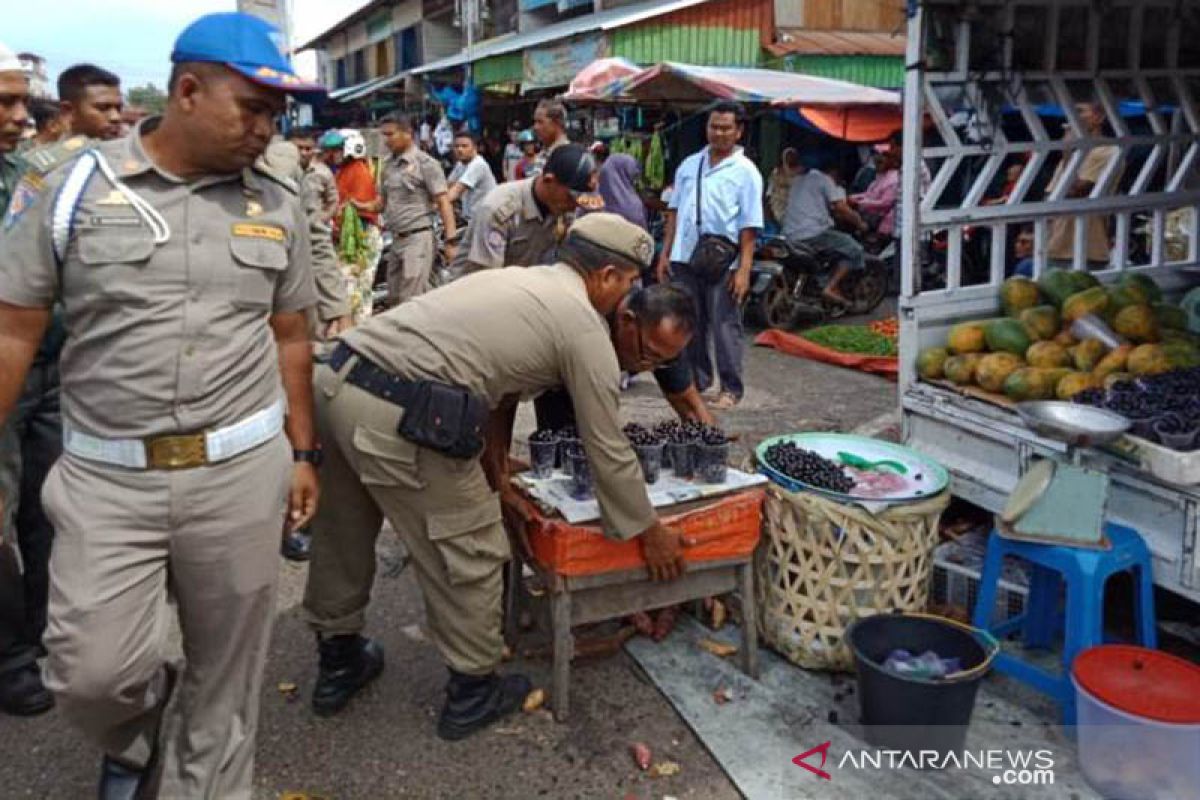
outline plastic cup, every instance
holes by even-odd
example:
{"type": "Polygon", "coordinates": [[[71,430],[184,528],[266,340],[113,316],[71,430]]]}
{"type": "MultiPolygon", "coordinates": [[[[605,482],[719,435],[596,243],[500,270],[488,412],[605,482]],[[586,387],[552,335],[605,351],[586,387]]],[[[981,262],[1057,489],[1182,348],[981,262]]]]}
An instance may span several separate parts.
{"type": "Polygon", "coordinates": [[[582,443],[580,439],[576,438],[560,439],[558,443],[558,457],[559,465],[564,472],[568,475],[572,475],[572,465],[570,455],[573,449],[577,449],[582,450],[582,443]]]}
{"type": "Polygon", "coordinates": [[[584,450],[580,447],[569,452],[568,457],[571,467],[571,494],[574,499],[581,500],[589,498],[593,495],[591,469],[584,450]]]}
{"type": "Polygon", "coordinates": [[[550,477],[553,473],[556,461],[558,446],[558,440],[536,441],[531,438],[529,444],[532,477],[542,479],[550,477]]]}
{"type": "Polygon", "coordinates": [[[694,475],[692,443],[685,443],[669,442],[665,446],[672,466],[673,474],[678,478],[689,479],[694,475]]]}
{"type": "Polygon", "coordinates": [[[638,445],[633,447],[637,456],[643,473],[644,479],[647,484],[653,484],[657,482],[661,472],[664,449],[664,444],[656,444],[652,445],[638,445]]]}
{"type": "Polygon", "coordinates": [[[1188,451],[1192,450],[1198,431],[1194,428],[1177,433],[1163,432],[1162,427],[1167,420],[1163,417],[1159,417],[1153,425],[1154,432],[1159,442],[1170,449],[1178,451],[1188,451]]]}
{"type": "Polygon", "coordinates": [[[727,463],[729,452],[729,442],[718,444],[711,444],[699,443],[695,445],[695,471],[699,480],[704,483],[719,484],[724,482],[727,474],[727,463]]]}

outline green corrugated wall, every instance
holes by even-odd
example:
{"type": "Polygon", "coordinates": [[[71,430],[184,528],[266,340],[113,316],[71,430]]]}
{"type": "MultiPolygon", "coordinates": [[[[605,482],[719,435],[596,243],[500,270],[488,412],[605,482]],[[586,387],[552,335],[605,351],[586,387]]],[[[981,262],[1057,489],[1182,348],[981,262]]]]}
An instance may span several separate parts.
{"type": "Polygon", "coordinates": [[[623,57],[642,65],[650,65],[665,61],[671,61],[700,65],[753,67],[759,64],[761,51],[760,34],[757,29],[741,30],[720,26],[697,26],[647,23],[616,29],[610,33],[611,55],[623,57]]]}
{"type": "Polygon", "coordinates": [[[885,56],[801,55],[797,54],[767,61],[765,67],[847,81],[873,87],[895,89],[904,85],[904,69],[903,58],[898,56],[885,56]]]}
{"type": "Polygon", "coordinates": [[[474,83],[478,86],[486,86],[500,83],[519,82],[523,79],[523,55],[520,51],[493,56],[479,60],[473,66],[473,75],[474,83]]]}

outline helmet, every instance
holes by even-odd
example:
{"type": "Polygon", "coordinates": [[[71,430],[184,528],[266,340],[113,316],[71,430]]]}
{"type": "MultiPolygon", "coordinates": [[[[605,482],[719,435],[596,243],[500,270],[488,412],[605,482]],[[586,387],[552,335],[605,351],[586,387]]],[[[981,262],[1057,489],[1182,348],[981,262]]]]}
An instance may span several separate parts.
{"type": "Polygon", "coordinates": [[[520,132],[518,136],[518,144],[533,143],[537,141],[532,130],[526,129],[520,132]]]}
{"type": "Polygon", "coordinates": [[[366,146],[365,139],[359,131],[355,130],[346,130],[342,132],[344,137],[343,154],[344,158],[364,158],[366,155],[366,146]]]}
{"type": "Polygon", "coordinates": [[[319,142],[320,149],[341,149],[345,140],[341,132],[334,130],[330,130],[323,135],[319,142]]]}

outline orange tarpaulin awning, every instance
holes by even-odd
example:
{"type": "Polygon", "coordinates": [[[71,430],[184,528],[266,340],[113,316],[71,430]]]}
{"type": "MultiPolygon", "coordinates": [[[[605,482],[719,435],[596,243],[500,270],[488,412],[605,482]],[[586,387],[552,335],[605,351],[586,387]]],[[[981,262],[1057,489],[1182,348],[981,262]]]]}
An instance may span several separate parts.
{"type": "Polygon", "coordinates": [[[851,142],[874,142],[886,139],[894,132],[902,128],[902,113],[900,107],[886,106],[866,106],[862,107],[832,108],[828,107],[803,107],[800,112],[809,123],[828,135],[851,142]]]}

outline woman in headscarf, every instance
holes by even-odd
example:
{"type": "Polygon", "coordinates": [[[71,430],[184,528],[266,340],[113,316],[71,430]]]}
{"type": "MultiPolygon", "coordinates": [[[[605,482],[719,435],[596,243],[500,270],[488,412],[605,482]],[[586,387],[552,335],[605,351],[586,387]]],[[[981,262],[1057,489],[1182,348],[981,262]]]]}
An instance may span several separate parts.
{"type": "Polygon", "coordinates": [[[609,156],[599,170],[598,191],[604,202],[604,211],[618,214],[633,224],[645,229],[648,225],[646,207],[636,188],[636,184],[641,174],[641,168],[638,162],[633,156],[621,152],[609,156]]]}
{"type": "Polygon", "coordinates": [[[780,164],[772,171],[768,184],[768,204],[772,217],[781,225],[787,208],[789,194],[791,186],[800,164],[799,154],[795,148],[787,147],[782,151],[780,164]]]}

